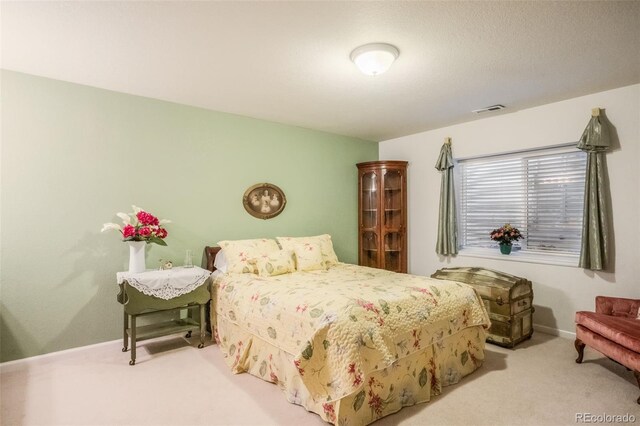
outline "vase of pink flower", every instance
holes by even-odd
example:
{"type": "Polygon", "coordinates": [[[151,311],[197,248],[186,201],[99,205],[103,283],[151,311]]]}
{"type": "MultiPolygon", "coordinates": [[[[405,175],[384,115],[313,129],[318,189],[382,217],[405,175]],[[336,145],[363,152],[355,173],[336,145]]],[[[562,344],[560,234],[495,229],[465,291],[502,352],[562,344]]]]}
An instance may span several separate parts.
{"type": "Polygon", "coordinates": [[[512,250],[512,246],[513,242],[524,238],[519,230],[508,223],[498,229],[494,229],[490,234],[490,239],[499,243],[501,253],[506,255],[510,254],[512,250]]]}
{"type": "Polygon", "coordinates": [[[116,215],[122,220],[123,224],[121,225],[114,223],[105,223],[101,231],[116,230],[120,232],[123,237],[123,241],[128,243],[130,251],[129,264],[129,272],[134,273],[144,272],[146,270],[145,253],[145,248],[147,244],[155,243],[159,245],[166,246],[165,238],[167,237],[168,233],[164,225],[172,222],[166,219],[160,220],[155,216],[136,206],[132,206],[134,213],[117,213],[116,215]]]}

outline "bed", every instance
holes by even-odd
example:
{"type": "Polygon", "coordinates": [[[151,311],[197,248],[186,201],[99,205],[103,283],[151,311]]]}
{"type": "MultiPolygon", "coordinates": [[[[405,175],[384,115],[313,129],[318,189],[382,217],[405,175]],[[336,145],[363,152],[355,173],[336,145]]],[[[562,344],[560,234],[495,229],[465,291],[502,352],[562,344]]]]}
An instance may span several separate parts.
{"type": "MultiPolygon", "coordinates": [[[[211,316],[212,334],[233,373],[249,373],[279,386],[289,402],[303,406],[330,423],[341,425],[365,425],[408,406],[428,401],[446,386],[456,383],[479,367],[484,359],[484,346],[489,320],[482,302],[473,289],[464,284],[352,265],[338,262],[325,269],[263,277],[249,273],[213,273],[211,316]]],[[[215,272],[214,259],[220,247],[206,247],[208,269],[215,272]]]]}

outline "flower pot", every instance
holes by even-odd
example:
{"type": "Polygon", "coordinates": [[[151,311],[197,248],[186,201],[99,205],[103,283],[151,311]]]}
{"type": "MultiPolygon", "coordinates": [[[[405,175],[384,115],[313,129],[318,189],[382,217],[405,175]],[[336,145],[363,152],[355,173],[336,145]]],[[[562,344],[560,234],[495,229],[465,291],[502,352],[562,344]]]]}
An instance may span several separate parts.
{"type": "Polygon", "coordinates": [[[129,261],[129,273],[138,273],[146,271],[145,256],[145,250],[146,242],[142,241],[129,241],[130,256],[129,261]]]}
{"type": "Polygon", "coordinates": [[[500,244],[500,249],[501,253],[505,255],[509,255],[511,253],[512,249],[512,245],[510,244],[500,244]]]}

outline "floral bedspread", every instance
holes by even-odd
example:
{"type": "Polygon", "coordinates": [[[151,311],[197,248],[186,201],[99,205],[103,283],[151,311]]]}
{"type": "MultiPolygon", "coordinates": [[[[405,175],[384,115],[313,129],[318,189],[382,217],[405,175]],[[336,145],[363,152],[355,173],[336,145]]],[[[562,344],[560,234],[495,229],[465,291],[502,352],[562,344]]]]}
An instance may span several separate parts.
{"type": "MultiPolygon", "coordinates": [[[[362,389],[363,380],[369,373],[383,369],[397,361],[470,327],[481,326],[488,328],[490,323],[483,304],[473,289],[464,284],[339,263],[326,271],[299,272],[271,277],[260,277],[250,274],[222,274],[214,279],[214,302],[216,315],[292,355],[296,367],[310,395],[317,401],[335,401],[362,389]]],[[[235,348],[233,342],[229,342],[229,363],[234,371],[241,363],[241,348],[235,348]]]]}

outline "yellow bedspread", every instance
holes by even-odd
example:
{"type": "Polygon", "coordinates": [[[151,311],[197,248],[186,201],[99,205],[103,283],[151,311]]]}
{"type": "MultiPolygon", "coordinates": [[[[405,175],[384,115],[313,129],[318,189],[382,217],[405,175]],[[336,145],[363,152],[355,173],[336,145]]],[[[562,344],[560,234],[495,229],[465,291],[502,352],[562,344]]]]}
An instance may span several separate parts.
{"type": "MultiPolygon", "coordinates": [[[[467,328],[480,326],[488,328],[489,320],[483,304],[472,288],[463,284],[340,263],[326,271],[300,272],[272,277],[260,277],[250,274],[222,274],[214,280],[214,313],[224,320],[290,354],[304,386],[315,401],[335,401],[354,393],[354,409],[366,396],[358,397],[363,388],[363,380],[373,372],[389,367],[395,362],[427,348],[467,328]]],[[[229,365],[240,373],[244,351],[240,342],[225,342],[229,365]]],[[[475,357],[480,347],[455,352],[461,364],[476,363],[475,357]]],[[[417,374],[415,380],[427,381],[427,367],[417,374]]]]}

